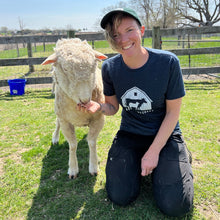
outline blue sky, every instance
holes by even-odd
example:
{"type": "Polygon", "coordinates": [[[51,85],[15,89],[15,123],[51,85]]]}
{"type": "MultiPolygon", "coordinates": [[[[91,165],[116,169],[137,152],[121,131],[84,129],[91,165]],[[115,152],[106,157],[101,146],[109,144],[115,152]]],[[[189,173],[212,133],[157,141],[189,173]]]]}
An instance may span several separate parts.
{"type": "Polygon", "coordinates": [[[102,9],[106,8],[106,7],[115,5],[121,1],[119,0],[0,0],[0,28],[3,27],[14,30],[14,29],[19,30],[19,18],[24,23],[24,28],[31,29],[35,29],[48,28],[52,29],[59,28],[65,29],[70,26],[75,29],[81,29],[86,28],[89,30],[94,30],[96,22],[101,19],[102,15],[102,9]]]}

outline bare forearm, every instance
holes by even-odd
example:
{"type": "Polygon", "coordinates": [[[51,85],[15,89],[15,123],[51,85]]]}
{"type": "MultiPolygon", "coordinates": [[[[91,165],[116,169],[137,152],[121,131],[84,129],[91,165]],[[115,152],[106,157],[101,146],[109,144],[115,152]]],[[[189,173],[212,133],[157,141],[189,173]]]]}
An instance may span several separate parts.
{"type": "Polygon", "coordinates": [[[149,175],[155,167],[157,167],[160,152],[165,145],[173,130],[178,120],[178,117],[173,117],[173,115],[171,114],[167,114],[164,119],[158,132],[153,142],[150,147],[144,155],[142,159],[142,166],[141,164],[142,169],[142,173],[140,174],[144,175],[142,176],[149,175]]]}
{"type": "Polygon", "coordinates": [[[156,152],[157,150],[158,154],[165,145],[168,139],[172,133],[178,121],[178,116],[175,117],[173,114],[167,114],[164,119],[158,132],[151,146],[156,152]]]}
{"type": "Polygon", "coordinates": [[[103,114],[108,116],[113,115],[117,113],[118,109],[115,108],[115,106],[109,103],[100,103],[100,108],[99,112],[100,110],[103,114]]]}
{"type": "Polygon", "coordinates": [[[179,117],[180,110],[181,104],[181,98],[178,98],[180,99],[168,101],[166,102],[167,106],[167,111],[164,119],[156,136],[150,148],[152,149],[150,150],[155,150],[155,152],[159,153],[166,143],[168,139],[172,133],[178,121],[179,117]]]}

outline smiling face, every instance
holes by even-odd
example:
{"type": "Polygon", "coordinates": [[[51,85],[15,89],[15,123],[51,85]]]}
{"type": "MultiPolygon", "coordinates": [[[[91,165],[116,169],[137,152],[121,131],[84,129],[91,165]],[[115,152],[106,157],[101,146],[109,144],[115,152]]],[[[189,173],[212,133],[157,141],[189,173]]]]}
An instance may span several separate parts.
{"type": "Polygon", "coordinates": [[[140,25],[137,20],[130,16],[123,13],[117,13],[109,19],[109,21],[106,26],[105,30],[105,34],[106,38],[109,42],[113,49],[122,54],[123,58],[125,56],[132,56],[132,54],[139,53],[141,49],[141,39],[144,34],[145,29],[144,26],[140,26],[140,25]]]}
{"type": "Polygon", "coordinates": [[[116,29],[113,29],[113,38],[115,42],[116,48],[117,51],[123,55],[121,56],[134,56],[139,53],[140,53],[142,47],[141,46],[141,39],[144,34],[144,30],[145,30],[144,26],[141,26],[141,27],[137,24],[136,20],[130,17],[123,17],[119,25],[116,29]]]}

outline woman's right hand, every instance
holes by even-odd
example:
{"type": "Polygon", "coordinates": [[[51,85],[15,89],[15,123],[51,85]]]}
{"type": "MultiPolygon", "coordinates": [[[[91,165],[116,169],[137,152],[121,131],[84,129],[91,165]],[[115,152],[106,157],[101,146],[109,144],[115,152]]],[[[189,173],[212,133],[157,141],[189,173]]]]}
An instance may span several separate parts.
{"type": "Polygon", "coordinates": [[[91,101],[85,104],[81,103],[77,104],[77,110],[80,111],[90,113],[94,113],[98,111],[100,111],[101,107],[101,104],[97,102],[91,100],[91,101]]]}

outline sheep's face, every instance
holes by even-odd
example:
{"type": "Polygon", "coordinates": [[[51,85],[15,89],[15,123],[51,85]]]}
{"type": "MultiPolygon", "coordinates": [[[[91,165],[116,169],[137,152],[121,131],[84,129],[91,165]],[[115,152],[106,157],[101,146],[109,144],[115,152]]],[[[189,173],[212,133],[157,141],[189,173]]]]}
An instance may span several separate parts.
{"type": "Polygon", "coordinates": [[[62,56],[62,58],[58,58],[56,65],[56,67],[58,71],[56,71],[55,70],[58,81],[59,86],[67,93],[69,97],[75,101],[77,103],[83,102],[84,103],[90,101],[92,92],[95,87],[96,75],[95,70],[96,72],[96,66],[97,66],[96,62],[89,62],[92,61],[88,59],[84,60],[75,59],[69,60],[64,60],[62,56]]]}
{"type": "Polygon", "coordinates": [[[67,94],[67,95],[77,103],[86,103],[91,100],[92,92],[95,87],[96,77],[97,60],[91,46],[86,43],[88,42],[83,42],[78,39],[65,39],[58,42],[55,49],[57,60],[55,64],[55,72],[58,84],[67,94]]]}

